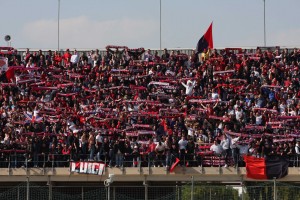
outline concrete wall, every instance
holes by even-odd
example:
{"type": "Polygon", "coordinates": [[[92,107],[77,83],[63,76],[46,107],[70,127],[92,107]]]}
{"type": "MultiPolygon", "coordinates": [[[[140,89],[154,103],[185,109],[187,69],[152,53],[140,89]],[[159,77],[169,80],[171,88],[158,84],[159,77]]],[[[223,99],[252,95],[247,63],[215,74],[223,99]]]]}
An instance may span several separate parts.
{"type": "MultiPolygon", "coordinates": [[[[105,172],[102,176],[96,175],[72,173],[70,172],[69,168],[28,168],[0,169],[0,182],[22,182],[27,180],[27,176],[33,182],[42,182],[51,180],[57,182],[97,182],[107,180],[110,174],[113,174],[113,182],[140,182],[147,181],[156,182],[191,181],[193,176],[194,181],[223,182],[231,182],[254,181],[246,178],[246,169],[242,168],[236,169],[231,167],[227,168],[209,167],[202,168],[200,167],[178,167],[171,173],[167,172],[164,168],[131,168],[106,168],[105,172]]],[[[277,181],[300,181],[300,168],[293,168],[289,168],[289,175],[277,181]]]]}

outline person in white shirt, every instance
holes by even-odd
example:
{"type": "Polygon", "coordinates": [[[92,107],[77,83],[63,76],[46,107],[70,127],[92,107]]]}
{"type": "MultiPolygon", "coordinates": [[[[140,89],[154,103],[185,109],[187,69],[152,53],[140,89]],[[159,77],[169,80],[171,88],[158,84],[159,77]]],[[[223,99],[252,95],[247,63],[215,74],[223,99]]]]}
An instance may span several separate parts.
{"type": "Polygon", "coordinates": [[[255,117],[256,121],[256,125],[261,125],[263,120],[263,118],[261,112],[257,112],[255,117]]]}
{"type": "MultiPolygon", "coordinates": [[[[35,66],[34,62],[33,64],[33,59],[34,58],[30,57],[28,63],[26,64],[26,68],[34,68],[35,66]]],[[[27,70],[29,75],[32,76],[34,75],[34,71],[32,70],[27,70]]]]}
{"type": "MultiPolygon", "coordinates": [[[[103,136],[102,136],[100,131],[99,131],[96,137],[96,146],[99,152],[102,146],[103,140],[103,136]]],[[[98,156],[97,157],[98,159],[98,156]]]]}
{"type": "Polygon", "coordinates": [[[242,121],[244,117],[244,113],[242,109],[241,110],[241,106],[240,108],[239,106],[235,112],[235,116],[237,121],[242,121]]]}
{"type": "Polygon", "coordinates": [[[180,139],[178,143],[179,147],[179,156],[181,161],[185,160],[186,149],[188,142],[185,137],[186,136],[182,136],[181,141],[180,139]]]}
{"type": "Polygon", "coordinates": [[[295,146],[295,151],[297,155],[300,155],[300,141],[297,141],[296,145],[295,146]]]}
{"type": "Polygon", "coordinates": [[[230,147],[232,151],[232,155],[234,163],[234,167],[238,166],[238,162],[239,158],[238,160],[239,152],[239,147],[237,143],[240,138],[241,137],[233,136],[233,138],[231,140],[230,147]]]}
{"type": "Polygon", "coordinates": [[[223,137],[223,139],[220,144],[222,146],[223,152],[222,152],[225,158],[225,166],[223,167],[228,167],[229,163],[230,150],[231,138],[229,135],[225,134],[223,137]]]}
{"type": "Polygon", "coordinates": [[[165,161],[164,156],[166,148],[165,144],[162,142],[160,140],[156,146],[155,150],[156,154],[157,162],[156,162],[158,166],[161,166],[161,164],[165,166],[165,162],[164,164],[165,161]]]}
{"type": "Polygon", "coordinates": [[[287,107],[285,100],[282,100],[279,106],[279,111],[280,113],[285,112],[285,111],[287,107]]]}
{"type": "Polygon", "coordinates": [[[228,110],[227,111],[228,115],[235,115],[235,111],[233,107],[231,106],[233,105],[229,105],[228,110]]]}
{"type": "Polygon", "coordinates": [[[197,81],[193,81],[193,83],[190,79],[189,81],[188,79],[187,84],[184,84],[182,81],[182,85],[186,88],[186,95],[191,96],[193,91],[194,86],[195,88],[196,82],[197,81]]]}
{"type": "Polygon", "coordinates": [[[247,155],[248,154],[249,146],[247,143],[240,143],[242,144],[238,144],[239,150],[239,155],[243,156],[241,155],[247,155]]]}
{"type": "Polygon", "coordinates": [[[212,91],[212,92],[211,96],[213,100],[218,100],[220,98],[218,93],[216,89],[214,88],[212,91]]]}
{"type": "Polygon", "coordinates": [[[74,53],[71,57],[70,62],[75,65],[79,62],[79,55],[76,49],[75,48],[74,53]]]}
{"type": "Polygon", "coordinates": [[[221,145],[219,144],[217,140],[215,140],[213,145],[210,147],[210,151],[213,151],[215,155],[221,156],[219,155],[221,155],[223,150],[221,145]]]}
{"type": "Polygon", "coordinates": [[[195,131],[195,127],[193,126],[189,123],[187,123],[186,126],[188,131],[188,135],[192,137],[194,136],[195,131]]]}

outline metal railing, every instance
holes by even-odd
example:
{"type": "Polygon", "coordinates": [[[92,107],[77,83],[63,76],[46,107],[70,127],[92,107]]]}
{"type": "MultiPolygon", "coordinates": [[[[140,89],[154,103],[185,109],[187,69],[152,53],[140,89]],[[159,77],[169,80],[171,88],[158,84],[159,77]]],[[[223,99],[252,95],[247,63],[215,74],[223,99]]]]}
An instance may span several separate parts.
{"type": "MultiPolygon", "coordinates": [[[[100,154],[102,155],[96,154],[93,155],[89,154],[69,154],[65,155],[61,154],[39,154],[17,153],[16,151],[8,154],[1,154],[0,159],[0,168],[21,168],[19,167],[28,168],[36,167],[43,168],[70,167],[70,161],[93,161],[105,163],[109,167],[170,167],[175,161],[177,157],[180,161],[177,165],[184,167],[221,167],[226,164],[230,166],[242,167],[246,166],[243,160],[243,156],[239,155],[235,158],[236,162],[235,164],[231,155],[226,159],[224,155],[216,155],[212,153],[202,154],[185,154],[181,155],[165,154],[148,154],[134,155],[100,154]]],[[[289,167],[300,167],[300,155],[289,155],[289,167]]]]}

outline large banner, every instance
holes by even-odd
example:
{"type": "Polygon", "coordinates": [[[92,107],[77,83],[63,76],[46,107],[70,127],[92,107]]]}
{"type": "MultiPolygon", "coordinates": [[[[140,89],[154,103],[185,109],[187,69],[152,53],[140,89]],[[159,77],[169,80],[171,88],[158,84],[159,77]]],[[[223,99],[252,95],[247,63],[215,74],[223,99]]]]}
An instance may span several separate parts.
{"type": "Polygon", "coordinates": [[[104,163],[90,162],[71,162],[70,164],[71,172],[73,172],[89,174],[103,175],[103,174],[105,170],[105,165],[104,163]]]}

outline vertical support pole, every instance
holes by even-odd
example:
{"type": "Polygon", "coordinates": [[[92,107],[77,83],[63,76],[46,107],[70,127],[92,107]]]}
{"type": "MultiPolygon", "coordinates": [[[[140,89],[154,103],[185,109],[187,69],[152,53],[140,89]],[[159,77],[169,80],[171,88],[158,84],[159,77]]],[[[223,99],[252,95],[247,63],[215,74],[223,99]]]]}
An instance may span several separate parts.
{"type": "Polygon", "coordinates": [[[57,49],[59,52],[60,44],[60,39],[59,41],[60,37],[60,0],[58,0],[58,49],[57,49]]]}
{"type": "Polygon", "coordinates": [[[242,189],[242,195],[241,193],[242,197],[241,196],[242,200],[244,200],[244,186],[243,181],[241,185],[242,189]]]}
{"type": "Polygon", "coordinates": [[[112,199],[110,197],[110,184],[108,184],[107,189],[107,196],[108,200],[112,199]]]}
{"type": "Polygon", "coordinates": [[[161,43],[162,45],[161,38],[161,31],[162,27],[161,24],[161,20],[162,16],[161,15],[162,15],[161,10],[161,0],[160,0],[160,52],[163,53],[161,52],[162,48],[161,45],[162,47],[161,43]]]}
{"type": "Polygon", "coordinates": [[[82,196],[82,200],[84,200],[84,190],[83,186],[81,187],[82,191],[81,190],[82,195],[80,196],[82,196]]]}
{"type": "Polygon", "coordinates": [[[52,183],[50,179],[50,176],[48,176],[48,183],[49,189],[48,187],[49,193],[49,200],[52,200],[52,183]]]}
{"type": "Polygon", "coordinates": [[[192,176],[192,180],[191,189],[191,200],[194,200],[194,176],[192,176]]]}
{"type": "Polygon", "coordinates": [[[265,17],[266,19],[265,14],[265,0],[263,0],[264,2],[264,45],[266,48],[266,22],[265,17]]]}
{"type": "Polygon", "coordinates": [[[27,180],[26,193],[26,200],[30,200],[30,195],[29,182],[29,176],[27,176],[27,180]]]}
{"type": "Polygon", "coordinates": [[[145,186],[145,200],[148,200],[148,185],[147,181],[144,181],[143,185],[145,186]]]}
{"type": "Polygon", "coordinates": [[[26,166],[26,175],[28,175],[28,154],[26,154],[25,162],[26,166]]]}
{"type": "Polygon", "coordinates": [[[177,182],[176,183],[176,193],[177,199],[175,200],[180,200],[179,195],[179,190],[177,182]]]}
{"type": "Polygon", "coordinates": [[[277,200],[277,196],[276,185],[276,177],[274,177],[274,198],[273,196],[274,200],[277,200]]]}
{"type": "Polygon", "coordinates": [[[17,200],[20,200],[20,190],[18,185],[17,190],[17,200]]]}

